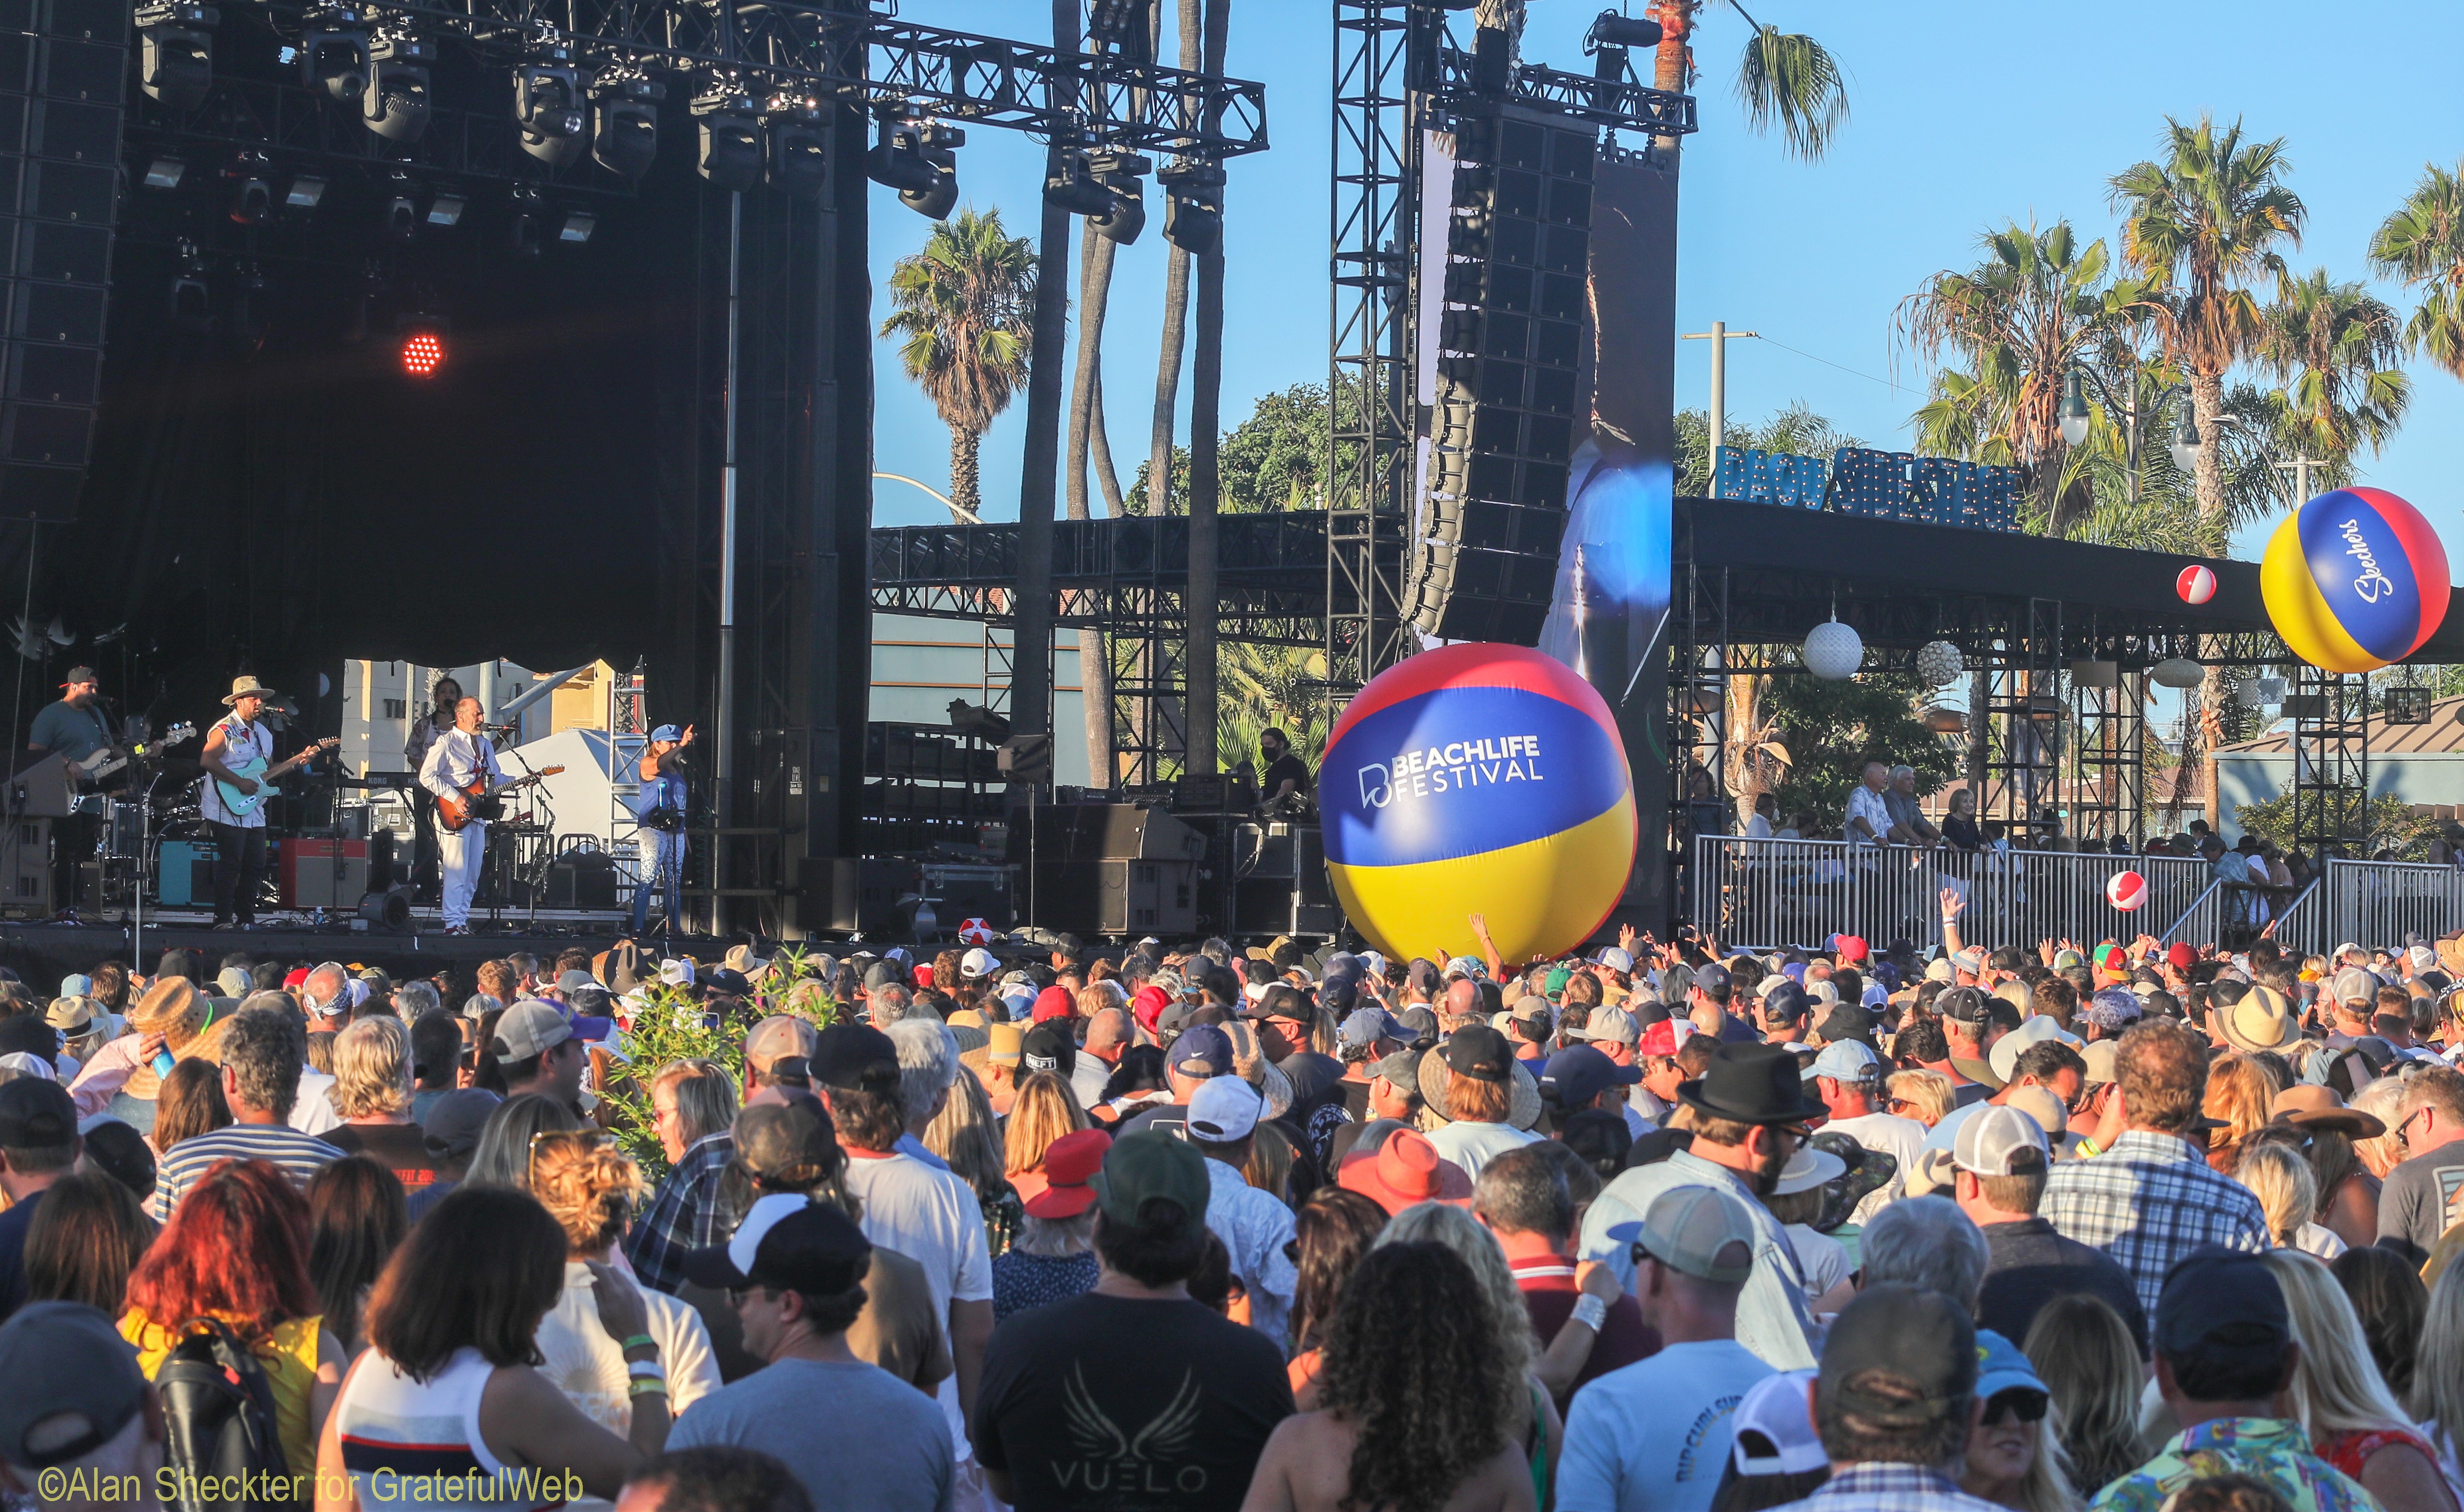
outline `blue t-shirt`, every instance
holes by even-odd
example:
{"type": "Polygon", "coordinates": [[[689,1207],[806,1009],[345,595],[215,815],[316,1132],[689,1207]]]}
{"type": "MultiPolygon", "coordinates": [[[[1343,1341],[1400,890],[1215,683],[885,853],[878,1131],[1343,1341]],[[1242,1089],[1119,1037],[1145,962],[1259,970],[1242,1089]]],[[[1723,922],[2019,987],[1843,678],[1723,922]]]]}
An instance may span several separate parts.
{"type": "Polygon", "coordinates": [[[1922,1146],[1924,1150],[1954,1150],[1958,1128],[1988,1106],[1991,1090],[1981,1088],[1987,1095],[1955,1107],[1928,1133],[1922,1146]]]}
{"type": "Polygon", "coordinates": [[[651,812],[663,807],[682,812],[687,803],[687,785],[684,777],[671,772],[661,772],[656,778],[642,781],[633,803],[633,810],[637,822],[645,821],[651,812]]]}
{"type": "Polygon", "coordinates": [[[45,707],[37,713],[31,729],[28,744],[80,761],[110,741],[101,712],[92,708],[80,709],[62,700],[45,707]]]}
{"type": "Polygon", "coordinates": [[[1567,1416],[1555,1503],[1560,1512],[1708,1512],[1731,1453],[1734,1409],[1751,1386],[1773,1373],[1772,1368],[1731,1339],[1669,1345],[1653,1356],[1597,1378],[1577,1391],[1567,1416]]]}

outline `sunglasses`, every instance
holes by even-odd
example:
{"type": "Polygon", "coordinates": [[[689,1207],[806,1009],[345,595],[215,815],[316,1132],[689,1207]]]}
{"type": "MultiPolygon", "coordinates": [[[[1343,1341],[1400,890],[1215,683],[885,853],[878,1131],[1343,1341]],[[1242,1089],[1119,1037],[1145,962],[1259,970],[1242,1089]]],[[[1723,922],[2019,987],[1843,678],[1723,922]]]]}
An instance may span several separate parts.
{"type": "Polygon", "coordinates": [[[2049,1406],[2049,1394],[2045,1391],[2028,1388],[2012,1388],[1996,1393],[1988,1400],[1982,1420],[1985,1426],[1996,1426],[2013,1416],[2022,1422],[2037,1422],[2045,1416],[2049,1406]]]}

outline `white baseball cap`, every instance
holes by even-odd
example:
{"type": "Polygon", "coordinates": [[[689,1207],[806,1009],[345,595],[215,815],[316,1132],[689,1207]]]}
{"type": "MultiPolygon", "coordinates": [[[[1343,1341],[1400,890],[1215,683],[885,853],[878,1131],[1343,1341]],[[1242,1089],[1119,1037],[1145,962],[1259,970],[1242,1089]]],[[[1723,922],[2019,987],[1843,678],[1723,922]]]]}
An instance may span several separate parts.
{"type": "Polygon", "coordinates": [[[1191,1138],[1206,1143],[1226,1144],[1247,1138],[1254,1130],[1265,1109],[1264,1095],[1240,1076],[1216,1076],[1203,1083],[1189,1100],[1186,1126],[1191,1138]]]}
{"type": "Polygon", "coordinates": [[[968,950],[962,956],[958,967],[961,979],[977,979],[999,973],[1001,966],[999,959],[988,950],[979,947],[968,950]]]}

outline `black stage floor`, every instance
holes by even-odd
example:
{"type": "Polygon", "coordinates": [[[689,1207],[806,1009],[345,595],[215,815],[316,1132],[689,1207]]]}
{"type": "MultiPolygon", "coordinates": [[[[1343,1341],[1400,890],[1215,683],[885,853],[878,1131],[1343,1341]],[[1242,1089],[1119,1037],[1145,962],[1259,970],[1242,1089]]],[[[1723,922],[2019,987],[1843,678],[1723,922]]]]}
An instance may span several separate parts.
{"type": "MultiPolygon", "coordinates": [[[[149,915],[143,925],[141,971],[150,974],[164,951],[182,947],[201,952],[209,975],[224,955],[243,952],[253,957],[290,962],[334,960],[381,967],[397,977],[428,975],[451,965],[467,973],[481,962],[526,951],[545,960],[571,947],[603,950],[626,933],[628,920],[612,917],[530,921],[525,914],[494,926],[474,921],[473,935],[450,936],[432,920],[416,920],[408,932],[351,929],[341,923],[320,927],[264,927],[245,931],[211,930],[209,918],[149,915]]],[[[116,919],[87,923],[0,921],[0,961],[47,995],[67,975],[86,972],[106,959],[130,960],[135,932],[131,924],[116,919]]],[[[671,945],[654,934],[652,944],[708,961],[723,953],[729,942],[713,937],[679,935],[671,945]]]]}

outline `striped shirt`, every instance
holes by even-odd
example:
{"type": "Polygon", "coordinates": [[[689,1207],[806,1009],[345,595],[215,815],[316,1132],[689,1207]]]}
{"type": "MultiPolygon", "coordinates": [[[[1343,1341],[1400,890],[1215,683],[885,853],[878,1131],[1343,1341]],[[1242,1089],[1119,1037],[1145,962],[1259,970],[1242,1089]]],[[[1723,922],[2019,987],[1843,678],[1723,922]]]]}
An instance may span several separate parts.
{"type": "Polygon", "coordinates": [[[158,1222],[165,1222],[188,1191],[219,1159],[263,1160],[279,1168],[302,1193],[319,1170],[345,1153],[330,1143],[281,1125],[235,1124],[181,1141],[158,1162],[156,1187],[146,1210],[158,1222]]]}

